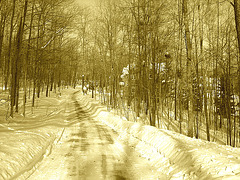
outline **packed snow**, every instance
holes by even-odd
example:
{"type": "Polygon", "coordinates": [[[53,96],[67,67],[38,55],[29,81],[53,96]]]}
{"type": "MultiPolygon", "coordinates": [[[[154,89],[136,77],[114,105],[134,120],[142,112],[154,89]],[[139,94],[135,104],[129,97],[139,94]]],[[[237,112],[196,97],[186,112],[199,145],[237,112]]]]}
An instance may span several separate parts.
{"type": "MultiPolygon", "coordinates": [[[[78,100],[84,109],[88,111],[95,119],[104,123],[119,133],[121,139],[125,141],[130,145],[145,158],[148,159],[151,164],[158,169],[159,174],[163,173],[168,175],[168,179],[240,179],[240,149],[222,145],[197,139],[193,139],[174,132],[153,127],[134,122],[127,121],[126,119],[117,115],[113,112],[109,112],[106,107],[102,105],[97,101],[82,93],[78,93],[78,100]]],[[[69,89],[62,90],[61,94],[53,94],[48,98],[43,97],[37,100],[37,104],[35,108],[30,108],[31,104],[28,101],[27,113],[25,118],[21,115],[16,115],[14,118],[6,120],[5,116],[0,116],[0,147],[0,156],[1,160],[0,169],[0,179],[25,179],[37,168],[39,163],[52,152],[52,147],[56,145],[63,134],[66,127],[78,122],[69,121],[74,112],[66,110],[66,107],[73,106],[70,102],[71,94],[79,90],[69,89]]],[[[6,107],[4,104],[0,109],[1,112],[6,112],[6,107]]]]}
{"type": "MultiPolygon", "coordinates": [[[[163,172],[169,175],[170,179],[236,179],[240,179],[240,149],[231,147],[231,146],[220,145],[216,143],[198,139],[190,138],[184,135],[163,129],[158,129],[154,127],[134,122],[127,121],[126,119],[113,114],[112,112],[101,111],[96,118],[122,134],[122,138],[126,140],[131,140],[130,136],[140,141],[138,146],[136,146],[136,150],[142,153],[142,156],[152,161],[153,165],[159,167],[159,172],[163,172]]],[[[80,96],[80,100],[87,103],[85,104],[86,108],[91,108],[91,104],[95,104],[97,102],[85,96],[80,96]]]]}

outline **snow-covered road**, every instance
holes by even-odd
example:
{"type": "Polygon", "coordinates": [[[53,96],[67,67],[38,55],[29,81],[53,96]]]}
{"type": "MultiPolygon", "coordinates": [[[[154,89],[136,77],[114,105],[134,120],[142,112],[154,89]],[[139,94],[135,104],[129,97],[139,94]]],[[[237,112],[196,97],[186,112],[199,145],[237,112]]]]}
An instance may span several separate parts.
{"type": "Polygon", "coordinates": [[[185,179],[203,180],[216,179],[240,179],[240,149],[201,140],[193,139],[177,133],[125,120],[112,112],[108,112],[106,106],[100,105],[98,101],[86,96],[82,95],[81,91],[73,89],[64,89],[60,95],[56,94],[47,99],[43,97],[38,100],[36,108],[29,109],[27,118],[17,115],[12,119],[10,123],[0,119],[0,179],[39,180],[53,180],[60,179],[64,180],[79,179],[108,179],[112,180],[116,179],[143,180],[153,179],[168,180],[185,179]]]}
{"type": "Polygon", "coordinates": [[[90,179],[94,180],[101,179],[137,179],[157,179],[161,176],[164,180],[167,175],[160,174],[155,167],[152,167],[148,160],[140,156],[140,154],[135,151],[132,145],[125,142],[119,138],[119,134],[111,128],[99,121],[94,120],[81,106],[78,101],[76,101],[73,94],[73,101],[75,105],[75,117],[72,116],[72,120],[68,119],[69,121],[77,119],[78,122],[66,128],[60,140],[52,150],[52,153],[41,162],[35,172],[27,179],[60,179],[64,180],[69,179],[90,179]]]}

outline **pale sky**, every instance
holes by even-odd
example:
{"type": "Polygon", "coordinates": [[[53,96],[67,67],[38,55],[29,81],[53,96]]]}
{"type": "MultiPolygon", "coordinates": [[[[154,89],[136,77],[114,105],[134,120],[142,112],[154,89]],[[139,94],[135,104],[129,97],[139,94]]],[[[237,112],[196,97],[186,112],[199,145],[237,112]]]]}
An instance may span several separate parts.
{"type": "Polygon", "coordinates": [[[77,0],[75,1],[81,5],[93,5],[95,1],[96,0],[77,0]]]}

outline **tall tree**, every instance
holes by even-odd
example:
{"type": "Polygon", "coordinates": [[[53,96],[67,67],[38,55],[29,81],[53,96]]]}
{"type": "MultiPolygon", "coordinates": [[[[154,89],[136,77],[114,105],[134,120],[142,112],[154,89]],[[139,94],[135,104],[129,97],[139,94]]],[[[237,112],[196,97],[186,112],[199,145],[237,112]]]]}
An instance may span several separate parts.
{"type": "Polygon", "coordinates": [[[193,102],[192,85],[193,83],[192,78],[193,80],[192,73],[194,72],[192,68],[193,63],[192,54],[192,44],[190,35],[189,24],[189,17],[188,4],[188,0],[184,0],[182,1],[183,5],[184,25],[185,29],[185,40],[186,44],[187,62],[187,87],[189,95],[188,98],[188,136],[193,137],[193,102]]]}
{"type": "MultiPolygon", "coordinates": [[[[239,58],[240,50],[240,2],[238,0],[234,0],[234,6],[235,18],[235,22],[237,34],[238,46],[238,87],[240,87],[240,62],[239,58]]],[[[240,110],[238,110],[239,118],[239,128],[237,129],[240,129],[240,110]]],[[[240,88],[238,88],[238,95],[240,98],[240,88]]],[[[238,136],[239,138],[240,136],[240,130],[238,136]]],[[[240,106],[239,104],[238,106],[240,106]]]]}
{"type": "Polygon", "coordinates": [[[8,87],[9,76],[10,70],[11,55],[12,49],[12,42],[13,30],[14,22],[15,10],[16,0],[13,0],[12,3],[12,12],[10,26],[10,32],[9,30],[10,35],[9,40],[8,51],[8,55],[6,59],[5,72],[5,89],[9,88],[8,87]]]}

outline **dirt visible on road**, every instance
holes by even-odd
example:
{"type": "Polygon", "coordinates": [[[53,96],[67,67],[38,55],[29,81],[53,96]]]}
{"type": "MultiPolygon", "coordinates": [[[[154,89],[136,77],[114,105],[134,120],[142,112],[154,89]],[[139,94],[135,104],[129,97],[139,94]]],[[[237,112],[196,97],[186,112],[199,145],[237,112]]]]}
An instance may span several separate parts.
{"type": "Polygon", "coordinates": [[[53,148],[51,154],[45,158],[38,166],[33,174],[27,179],[54,179],[75,180],[88,179],[86,180],[111,179],[121,180],[128,179],[135,180],[144,179],[158,179],[159,172],[155,168],[151,166],[147,159],[142,158],[139,153],[135,152],[134,146],[122,141],[119,137],[119,134],[107,126],[91,117],[91,112],[88,112],[82,108],[81,103],[76,100],[77,92],[72,97],[72,103],[75,104],[68,107],[68,111],[72,111],[74,110],[75,116],[71,115],[68,123],[75,121],[77,122],[69,127],[66,127],[61,139],[53,148]]]}

